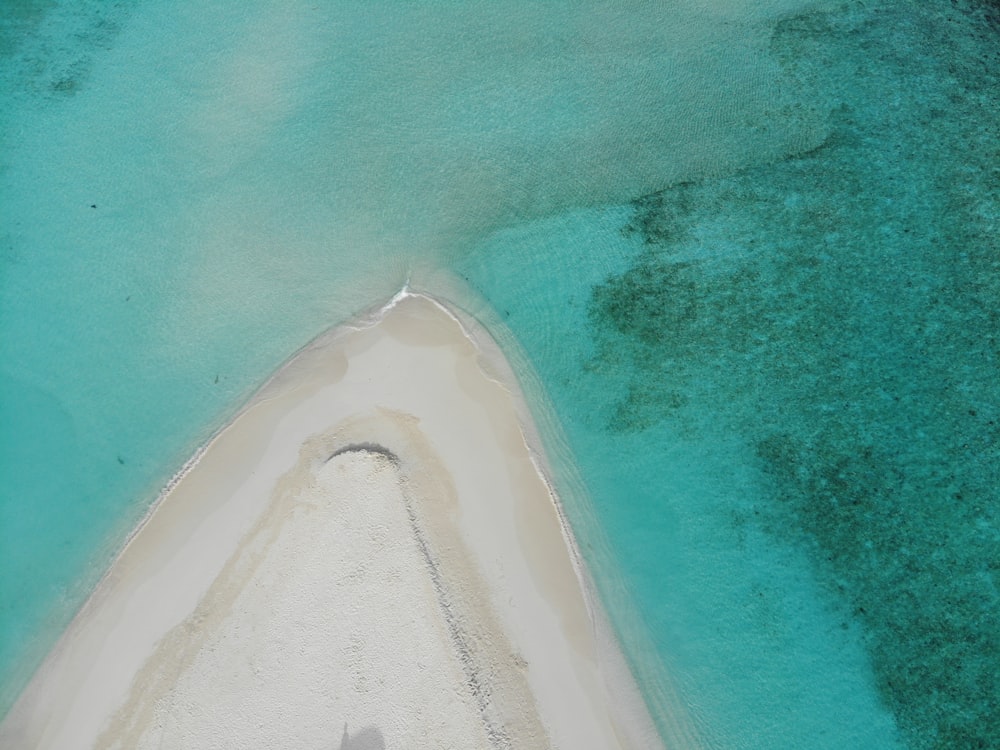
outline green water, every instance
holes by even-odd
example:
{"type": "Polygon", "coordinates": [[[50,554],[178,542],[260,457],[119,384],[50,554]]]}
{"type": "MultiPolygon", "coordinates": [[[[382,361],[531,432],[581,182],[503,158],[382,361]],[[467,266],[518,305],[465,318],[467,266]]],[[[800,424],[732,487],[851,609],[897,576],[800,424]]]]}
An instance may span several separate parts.
{"type": "Polygon", "coordinates": [[[574,526],[664,735],[671,734],[659,697],[670,682],[692,714],[705,748],[991,748],[1000,693],[997,488],[1000,111],[1000,16],[992,3],[958,2],[388,3],[216,3],[207,8],[151,0],[132,4],[10,2],[1,6],[0,299],[0,477],[0,710],[6,707],[167,478],[276,366],[312,336],[411,283],[435,293],[442,270],[463,279],[460,303],[497,322],[530,362],[537,407],[550,403],[557,422],[543,422],[574,526]]]}

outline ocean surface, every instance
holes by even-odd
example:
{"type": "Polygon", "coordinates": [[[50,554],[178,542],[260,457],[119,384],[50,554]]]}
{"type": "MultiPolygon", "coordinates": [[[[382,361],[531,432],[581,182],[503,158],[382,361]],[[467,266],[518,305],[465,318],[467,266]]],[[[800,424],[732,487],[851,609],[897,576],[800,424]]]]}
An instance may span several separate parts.
{"type": "Polygon", "coordinates": [[[0,716],[10,704],[167,480],[281,362],[321,331],[389,298],[407,282],[479,314],[512,354],[540,420],[569,517],[663,735],[672,733],[662,696],[675,690],[693,716],[705,748],[990,748],[1000,736],[1000,9],[991,0],[732,0],[493,2],[236,2],[0,0],[0,716]]]}

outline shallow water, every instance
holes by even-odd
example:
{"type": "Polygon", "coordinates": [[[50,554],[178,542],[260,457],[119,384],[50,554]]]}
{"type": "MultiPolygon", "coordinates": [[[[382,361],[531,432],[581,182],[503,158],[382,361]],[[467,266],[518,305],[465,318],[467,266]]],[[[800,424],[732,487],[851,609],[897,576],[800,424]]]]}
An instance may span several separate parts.
{"type": "Polygon", "coordinates": [[[218,3],[208,10],[160,0],[107,8],[94,2],[20,4],[0,35],[4,98],[0,182],[3,492],[0,508],[0,666],[6,706],[165,480],[279,363],[316,333],[412,282],[433,288],[442,268],[464,278],[464,305],[487,304],[523,350],[550,400],[586,493],[566,493],[567,509],[608,599],[631,601],[616,622],[655,710],[659,683],[670,673],[711,747],[970,747],[997,735],[997,516],[997,227],[997,14],[990,3],[621,3],[380,3],[318,8],[302,3],[218,3]]]}

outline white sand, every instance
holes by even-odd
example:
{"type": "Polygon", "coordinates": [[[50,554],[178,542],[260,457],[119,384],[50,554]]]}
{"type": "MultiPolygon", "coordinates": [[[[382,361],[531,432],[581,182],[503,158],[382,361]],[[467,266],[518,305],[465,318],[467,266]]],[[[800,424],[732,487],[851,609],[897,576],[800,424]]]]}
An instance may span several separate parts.
{"type": "MultiPolygon", "coordinates": [[[[597,604],[589,598],[584,576],[554,495],[536,461],[539,455],[516,384],[487,335],[425,297],[402,294],[388,310],[364,324],[331,332],[296,356],[207,447],[149,515],[0,727],[0,746],[16,748],[223,748],[266,747],[365,750],[384,748],[653,748],[662,746],[597,604]]],[[[695,733],[683,715],[670,718],[683,747],[696,747],[695,733]]]]}

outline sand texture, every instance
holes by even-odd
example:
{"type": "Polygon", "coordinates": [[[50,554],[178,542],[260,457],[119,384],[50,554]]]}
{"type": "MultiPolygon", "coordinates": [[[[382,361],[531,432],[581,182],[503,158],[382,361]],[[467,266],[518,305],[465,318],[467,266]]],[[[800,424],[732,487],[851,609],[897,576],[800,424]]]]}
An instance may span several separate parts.
{"type": "Polygon", "coordinates": [[[189,748],[270,747],[364,750],[401,748],[654,748],[662,745],[595,601],[545,471],[516,382],[485,332],[427,297],[405,293],[363,321],[329,332],[295,356],[203,450],[162,497],[0,727],[3,747],[189,748]]]}

